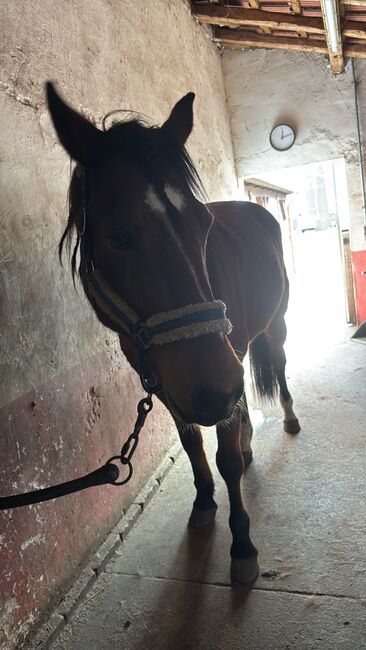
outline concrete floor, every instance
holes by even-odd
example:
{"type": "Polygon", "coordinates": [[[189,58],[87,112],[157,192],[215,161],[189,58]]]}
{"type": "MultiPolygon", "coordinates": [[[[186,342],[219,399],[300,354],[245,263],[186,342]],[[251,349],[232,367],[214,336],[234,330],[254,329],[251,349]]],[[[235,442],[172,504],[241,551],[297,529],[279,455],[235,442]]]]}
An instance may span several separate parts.
{"type": "MultiPolygon", "coordinates": [[[[251,520],[253,540],[259,551],[261,574],[251,591],[230,584],[229,571],[230,536],[227,523],[228,506],[225,486],[216,471],[216,499],[219,505],[215,526],[205,530],[187,530],[187,523],[194,494],[191,471],[186,457],[182,454],[124,542],[115,553],[59,637],[49,646],[54,650],[114,650],[145,649],[150,650],[231,649],[355,649],[366,648],[366,431],[365,421],[366,389],[366,346],[349,340],[350,330],[323,326],[316,343],[304,337],[300,346],[289,340],[289,348],[302,353],[302,364],[297,363],[294,356],[289,368],[290,382],[302,430],[298,436],[292,437],[282,432],[280,409],[255,407],[251,412],[255,423],[254,460],[243,479],[243,489],[251,520]]],[[[214,431],[206,430],[205,440],[209,456],[213,459],[216,445],[214,431]]]]}

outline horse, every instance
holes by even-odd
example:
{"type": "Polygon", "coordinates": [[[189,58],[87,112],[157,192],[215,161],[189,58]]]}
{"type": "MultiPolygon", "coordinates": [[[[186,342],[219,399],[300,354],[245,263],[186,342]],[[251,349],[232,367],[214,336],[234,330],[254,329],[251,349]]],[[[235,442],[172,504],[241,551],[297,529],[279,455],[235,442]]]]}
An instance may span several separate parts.
{"type": "Polygon", "coordinates": [[[251,440],[252,430],[244,388],[243,360],[249,349],[253,382],[260,398],[273,399],[279,394],[284,416],[284,431],[294,434],[301,430],[285,378],[286,359],[283,347],[286,336],[285,314],[288,302],[289,286],[283,259],[280,226],[274,217],[260,205],[239,201],[207,203],[199,174],[185,147],[193,126],[193,93],[188,93],[176,103],[166,121],[159,127],[148,124],[134,116],[99,129],[62,99],[52,83],[48,82],[46,88],[49,111],[60,143],[75,162],[69,189],[69,218],[59,245],[60,259],[65,245],[69,248],[73,280],[78,273],[87,297],[99,320],[118,335],[121,349],[149,392],[155,393],[173,416],[183,447],[192,465],[196,495],[188,522],[191,527],[209,526],[214,521],[217,505],[214,499],[214,481],[205,455],[200,427],[216,425],[218,444],[216,459],[218,469],[227,486],[230,505],[231,554],[231,581],[250,586],[258,576],[258,552],[250,538],[250,521],[241,495],[241,480],[244,469],[252,460],[251,440]]]}

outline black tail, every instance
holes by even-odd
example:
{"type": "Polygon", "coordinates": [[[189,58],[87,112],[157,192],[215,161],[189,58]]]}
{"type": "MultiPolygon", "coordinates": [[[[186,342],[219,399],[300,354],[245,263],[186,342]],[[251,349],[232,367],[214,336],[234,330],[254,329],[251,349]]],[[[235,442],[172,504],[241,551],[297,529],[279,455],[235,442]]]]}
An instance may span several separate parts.
{"type": "Polygon", "coordinates": [[[269,400],[274,400],[278,393],[278,386],[276,374],[269,357],[268,341],[263,333],[262,333],[251,342],[249,350],[250,354],[251,375],[254,389],[257,397],[260,398],[266,398],[269,400]]]}

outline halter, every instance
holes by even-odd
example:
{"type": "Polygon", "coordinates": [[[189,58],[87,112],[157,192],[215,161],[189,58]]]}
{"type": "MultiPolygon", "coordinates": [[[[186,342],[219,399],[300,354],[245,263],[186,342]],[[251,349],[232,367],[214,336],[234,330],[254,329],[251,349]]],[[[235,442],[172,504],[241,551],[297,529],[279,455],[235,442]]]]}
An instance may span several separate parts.
{"type": "Polygon", "coordinates": [[[87,276],[87,282],[88,294],[103,313],[116,325],[131,337],[139,353],[141,366],[140,375],[144,388],[150,392],[153,387],[157,393],[156,387],[151,385],[144,376],[144,352],[152,345],[163,345],[186,339],[194,338],[213,333],[229,334],[232,329],[231,321],[226,318],[226,306],[222,301],[218,300],[192,304],[150,316],[145,322],[138,315],[108,284],[98,270],[92,267],[87,276]]]}

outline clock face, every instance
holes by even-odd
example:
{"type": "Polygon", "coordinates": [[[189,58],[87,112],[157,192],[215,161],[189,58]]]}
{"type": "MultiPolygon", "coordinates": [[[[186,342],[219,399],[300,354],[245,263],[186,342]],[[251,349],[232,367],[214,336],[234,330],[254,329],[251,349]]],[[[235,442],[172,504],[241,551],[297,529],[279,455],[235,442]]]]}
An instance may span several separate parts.
{"type": "Polygon", "coordinates": [[[294,130],[291,126],[284,124],[280,124],[272,129],[270,136],[270,142],[273,148],[279,151],[286,151],[294,144],[295,140],[295,134],[294,130]]]}

